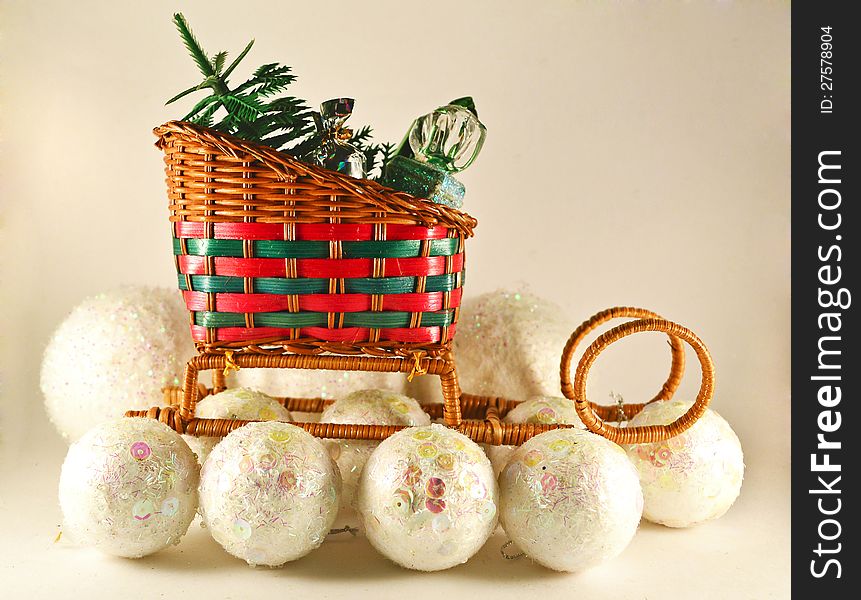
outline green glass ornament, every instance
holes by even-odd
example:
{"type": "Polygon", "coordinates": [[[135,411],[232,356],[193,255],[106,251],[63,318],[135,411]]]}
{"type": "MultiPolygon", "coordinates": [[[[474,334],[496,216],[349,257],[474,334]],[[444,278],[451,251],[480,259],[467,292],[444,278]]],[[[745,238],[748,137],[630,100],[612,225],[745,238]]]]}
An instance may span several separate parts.
{"type": "Polygon", "coordinates": [[[473,163],[482,148],[486,135],[486,128],[479,120],[471,97],[465,97],[451,102],[415,120],[392,160],[386,165],[383,180],[384,184],[407,193],[458,209],[462,207],[465,190],[464,185],[452,175],[463,170],[473,163]]]}

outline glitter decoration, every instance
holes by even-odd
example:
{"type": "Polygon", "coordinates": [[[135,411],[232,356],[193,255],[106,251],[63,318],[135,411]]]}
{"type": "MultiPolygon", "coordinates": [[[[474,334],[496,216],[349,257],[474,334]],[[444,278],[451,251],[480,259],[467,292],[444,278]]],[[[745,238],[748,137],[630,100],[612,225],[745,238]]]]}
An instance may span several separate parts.
{"type": "MultiPolygon", "coordinates": [[[[430,419],[415,399],[391,391],[379,389],[367,389],[351,393],[329,405],[322,413],[319,421],[326,423],[420,426],[430,424],[430,419]]],[[[339,527],[348,526],[361,529],[361,521],[356,513],[354,505],[361,472],[368,459],[380,442],[363,440],[326,440],[325,443],[333,459],[337,462],[342,478],[342,490],[339,513],[335,526],[339,527]]]]}
{"type": "Polygon", "coordinates": [[[549,568],[560,571],[580,571],[608,560],[622,552],[634,536],[642,513],[643,499],[636,472],[620,447],[600,436],[581,429],[561,429],[547,432],[534,437],[515,450],[499,479],[500,491],[500,522],[508,535],[531,559],[549,568]]]}
{"type": "MultiPolygon", "coordinates": [[[[202,418],[254,420],[265,421],[292,421],[293,417],[289,411],[275,399],[261,392],[248,388],[233,388],[204,398],[196,404],[195,416],[202,418]]],[[[211,437],[184,436],[188,444],[197,455],[199,461],[202,465],[209,454],[221,438],[211,437]]]]}
{"type": "MultiPolygon", "coordinates": [[[[547,396],[537,396],[520,403],[506,414],[502,422],[507,423],[562,424],[576,425],[580,428],[585,428],[576,412],[573,401],[566,398],[547,396]]],[[[485,450],[493,466],[495,474],[498,476],[507,463],[514,451],[515,446],[497,446],[487,445],[485,450]]]]}
{"type": "Polygon", "coordinates": [[[230,385],[242,386],[264,391],[275,396],[301,398],[320,398],[331,400],[341,398],[356,390],[375,388],[388,389],[399,393],[405,389],[406,377],[400,373],[391,373],[297,369],[247,369],[238,370],[227,379],[230,385]]]}
{"type": "Polygon", "coordinates": [[[132,558],[145,556],[177,543],[186,532],[196,513],[198,502],[197,492],[199,467],[194,455],[179,435],[165,425],[155,420],[140,418],[118,418],[95,426],[70,447],[60,474],[59,499],[64,519],[63,531],[82,545],[93,547],[108,554],[132,558]]]}
{"type": "Polygon", "coordinates": [[[253,565],[278,566],[306,555],[322,543],[336,518],[341,484],[338,469],[321,442],[300,428],[286,423],[270,421],[252,423],[233,431],[214,448],[204,464],[201,474],[200,496],[203,521],[214,538],[227,552],[253,565]]]}
{"type": "Polygon", "coordinates": [[[444,426],[434,424],[401,431],[383,441],[369,459],[361,475],[357,503],[369,541],[384,556],[406,568],[427,571],[443,570],[465,562],[481,548],[497,525],[497,487],[490,463],[479,446],[460,433],[444,426]],[[419,449],[432,444],[438,451],[431,457],[419,449]],[[439,456],[449,457],[440,464],[439,456]]]}
{"type": "Polygon", "coordinates": [[[162,387],[178,384],[186,361],[196,353],[189,334],[188,317],[180,295],[174,290],[144,287],[127,287],[88,298],[76,307],[55,331],[45,351],[41,371],[41,386],[48,414],[58,431],[69,441],[77,440],[93,425],[121,416],[129,409],[146,409],[163,404],[162,387]]]}
{"type": "MultiPolygon", "coordinates": [[[[556,304],[524,292],[516,293],[497,291],[464,299],[453,345],[461,388],[472,394],[520,399],[559,394],[559,356],[576,324],[568,319],[564,310],[556,304]]],[[[420,391],[414,392],[419,398],[442,402],[439,380],[434,377],[423,377],[418,380],[420,391]]]]}
{"type": "MultiPolygon", "coordinates": [[[[739,496],[744,472],[743,452],[737,436],[728,423],[713,410],[707,409],[703,416],[689,429],[679,435],[662,442],[627,446],[629,457],[639,473],[645,501],[643,517],[650,521],[672,527],[686,527],[722,516],[739,496]]],[[[679,400],[668,400],[649,404],[630,421],[630,426],[667,425],[683,415],[693,403],[679,400]]]]}

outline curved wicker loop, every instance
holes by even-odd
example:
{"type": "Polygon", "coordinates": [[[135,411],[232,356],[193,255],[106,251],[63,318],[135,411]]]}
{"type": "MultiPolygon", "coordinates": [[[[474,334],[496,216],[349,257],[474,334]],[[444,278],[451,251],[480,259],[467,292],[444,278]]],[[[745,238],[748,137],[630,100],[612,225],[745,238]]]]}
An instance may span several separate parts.
{"type": "MultiPolygon", "coordinates": [[[[613,307],[597,313],[584,322],[572,333],[563,350],[560,367],[560,375],[562,394],[572,399],[572,388],[570,378],[570,365],[575,350],[585,337],[596,328],[608,321],[621,318],[646,319],[650,318],[661,319],[660,315],[646,309],[634,307],[613,307]]],[[[658,393],[646,403],[611,406],[590,403],[590,408],[603,420],[618,421],[620,407],[624,411],[625,416],[629,418],[636,414],[648,403],[672,398],[682,379],[685,368],[685,354],[682,342],[678,337],[668,334],[671,352],[671,368],[669,376],[658,393]]]]}
{"type": "Polygon", "coordinates": [[[574,386],[563,384],[563,394],[574,401],[578,415],[589,430],[619,444],[645,443],[662,441],[679,434],[691,427],[704,413],[713,395],[715,378],[713,361],[702,340],[686,327],[662,318],[647,318],[628,322],[611,329],[600,336],[589,346],[578,364],[575,376],[574,386]],[[632,334],[653,331],[663,332],[687,342],[694,350],[701,364],[702,376],[701,386],[694,403],[688,411],[669,425],[654,425],[622,428],[608,424],[593,410],[592,405],[586,398],[586,380],[590,369],[600,353],[613,343],[632,334]]]}

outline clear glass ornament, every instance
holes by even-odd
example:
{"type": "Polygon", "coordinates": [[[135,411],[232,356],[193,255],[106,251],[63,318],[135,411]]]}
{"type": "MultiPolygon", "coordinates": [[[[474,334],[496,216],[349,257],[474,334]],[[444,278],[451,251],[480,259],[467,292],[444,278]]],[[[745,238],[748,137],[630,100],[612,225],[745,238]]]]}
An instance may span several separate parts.
{"type": "Polygon", "coordinates": [[[409,143],[416,160],[427,163],[451,173],[462,171],[470,165],[479,154],[486,136],[486,129],[473,112],[464,106],[450,104],[439,108],[415,121],[409,135],[409,143]]]}
{"type": "Polygon", "coordinates": [[[453,101],[414,121],[395,155],[384,167],[383,184],[415,196],[458,209],[462,207],[466,187],[452,175],[465,169],[475,160],[483,145],[486,135],[486,128],[479,120],[471,97],[465,97],[453,101]]]}

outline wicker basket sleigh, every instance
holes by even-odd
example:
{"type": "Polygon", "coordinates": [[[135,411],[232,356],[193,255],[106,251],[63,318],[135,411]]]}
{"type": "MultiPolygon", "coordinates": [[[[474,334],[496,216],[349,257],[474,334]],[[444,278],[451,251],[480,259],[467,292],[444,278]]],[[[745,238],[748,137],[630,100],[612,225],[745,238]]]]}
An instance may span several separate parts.
{"type": "MultiPolygon", "coordinates": [[[[182,434],[222,437],[249,421],[195,417],[196,402],[205,395],[223,390],[228,371],[243,368],[313,369],[402,373],[408,376],[433,375],[440,377],[444,403],[423,406],[429,414],[479,443],[517,445],[538,434],[565,425],[511,424],[501,420],[518,401],[462,393],[452,353],[464,283],[466,242],[478,223],[466,213],[362,180],[299,162],[287,154],[186,122],[172,121],[154,130],[165,156],[170,216],[178,283],[190,315],[190,329],[199,354],[188,361],[181,386],[164,390],[169,405],[125,414],[158,419],[182,434]],[[199,383],[199,372],[212,370],[212,389],[199,383]]],[[[586,428],[618,443],[658,442],[686,430],[703,414],[712,396],[715,372],[707,348],[692,331],[641,308],[613,308],[594,315],[573,332],[561,354],[561,393],[572,401],[586,428]],[[591,365],[607,346],[632,334],[649,331],[665,332],[670,340],[672,365],[669,377],[651,402],[673,397],[686,366],[683,341],[692,347],[702,367],[702,385],[690,411],[669,425],[626,427],[614,423],[634,416],[645,404],[601,406],[586,399],[586,380],[591,365]],[[614,319],[631,319],[603,333],[585,349],[571,381],[570,367],[576,349],[594,329],[614,319]]],[[[314,436],[327,438],[381,440],[404,428],[399,426],[295,422],[314,436]]],[[[289,411],[321,412],[330,401],[317,398],[281,398],[289,411]]]]}

